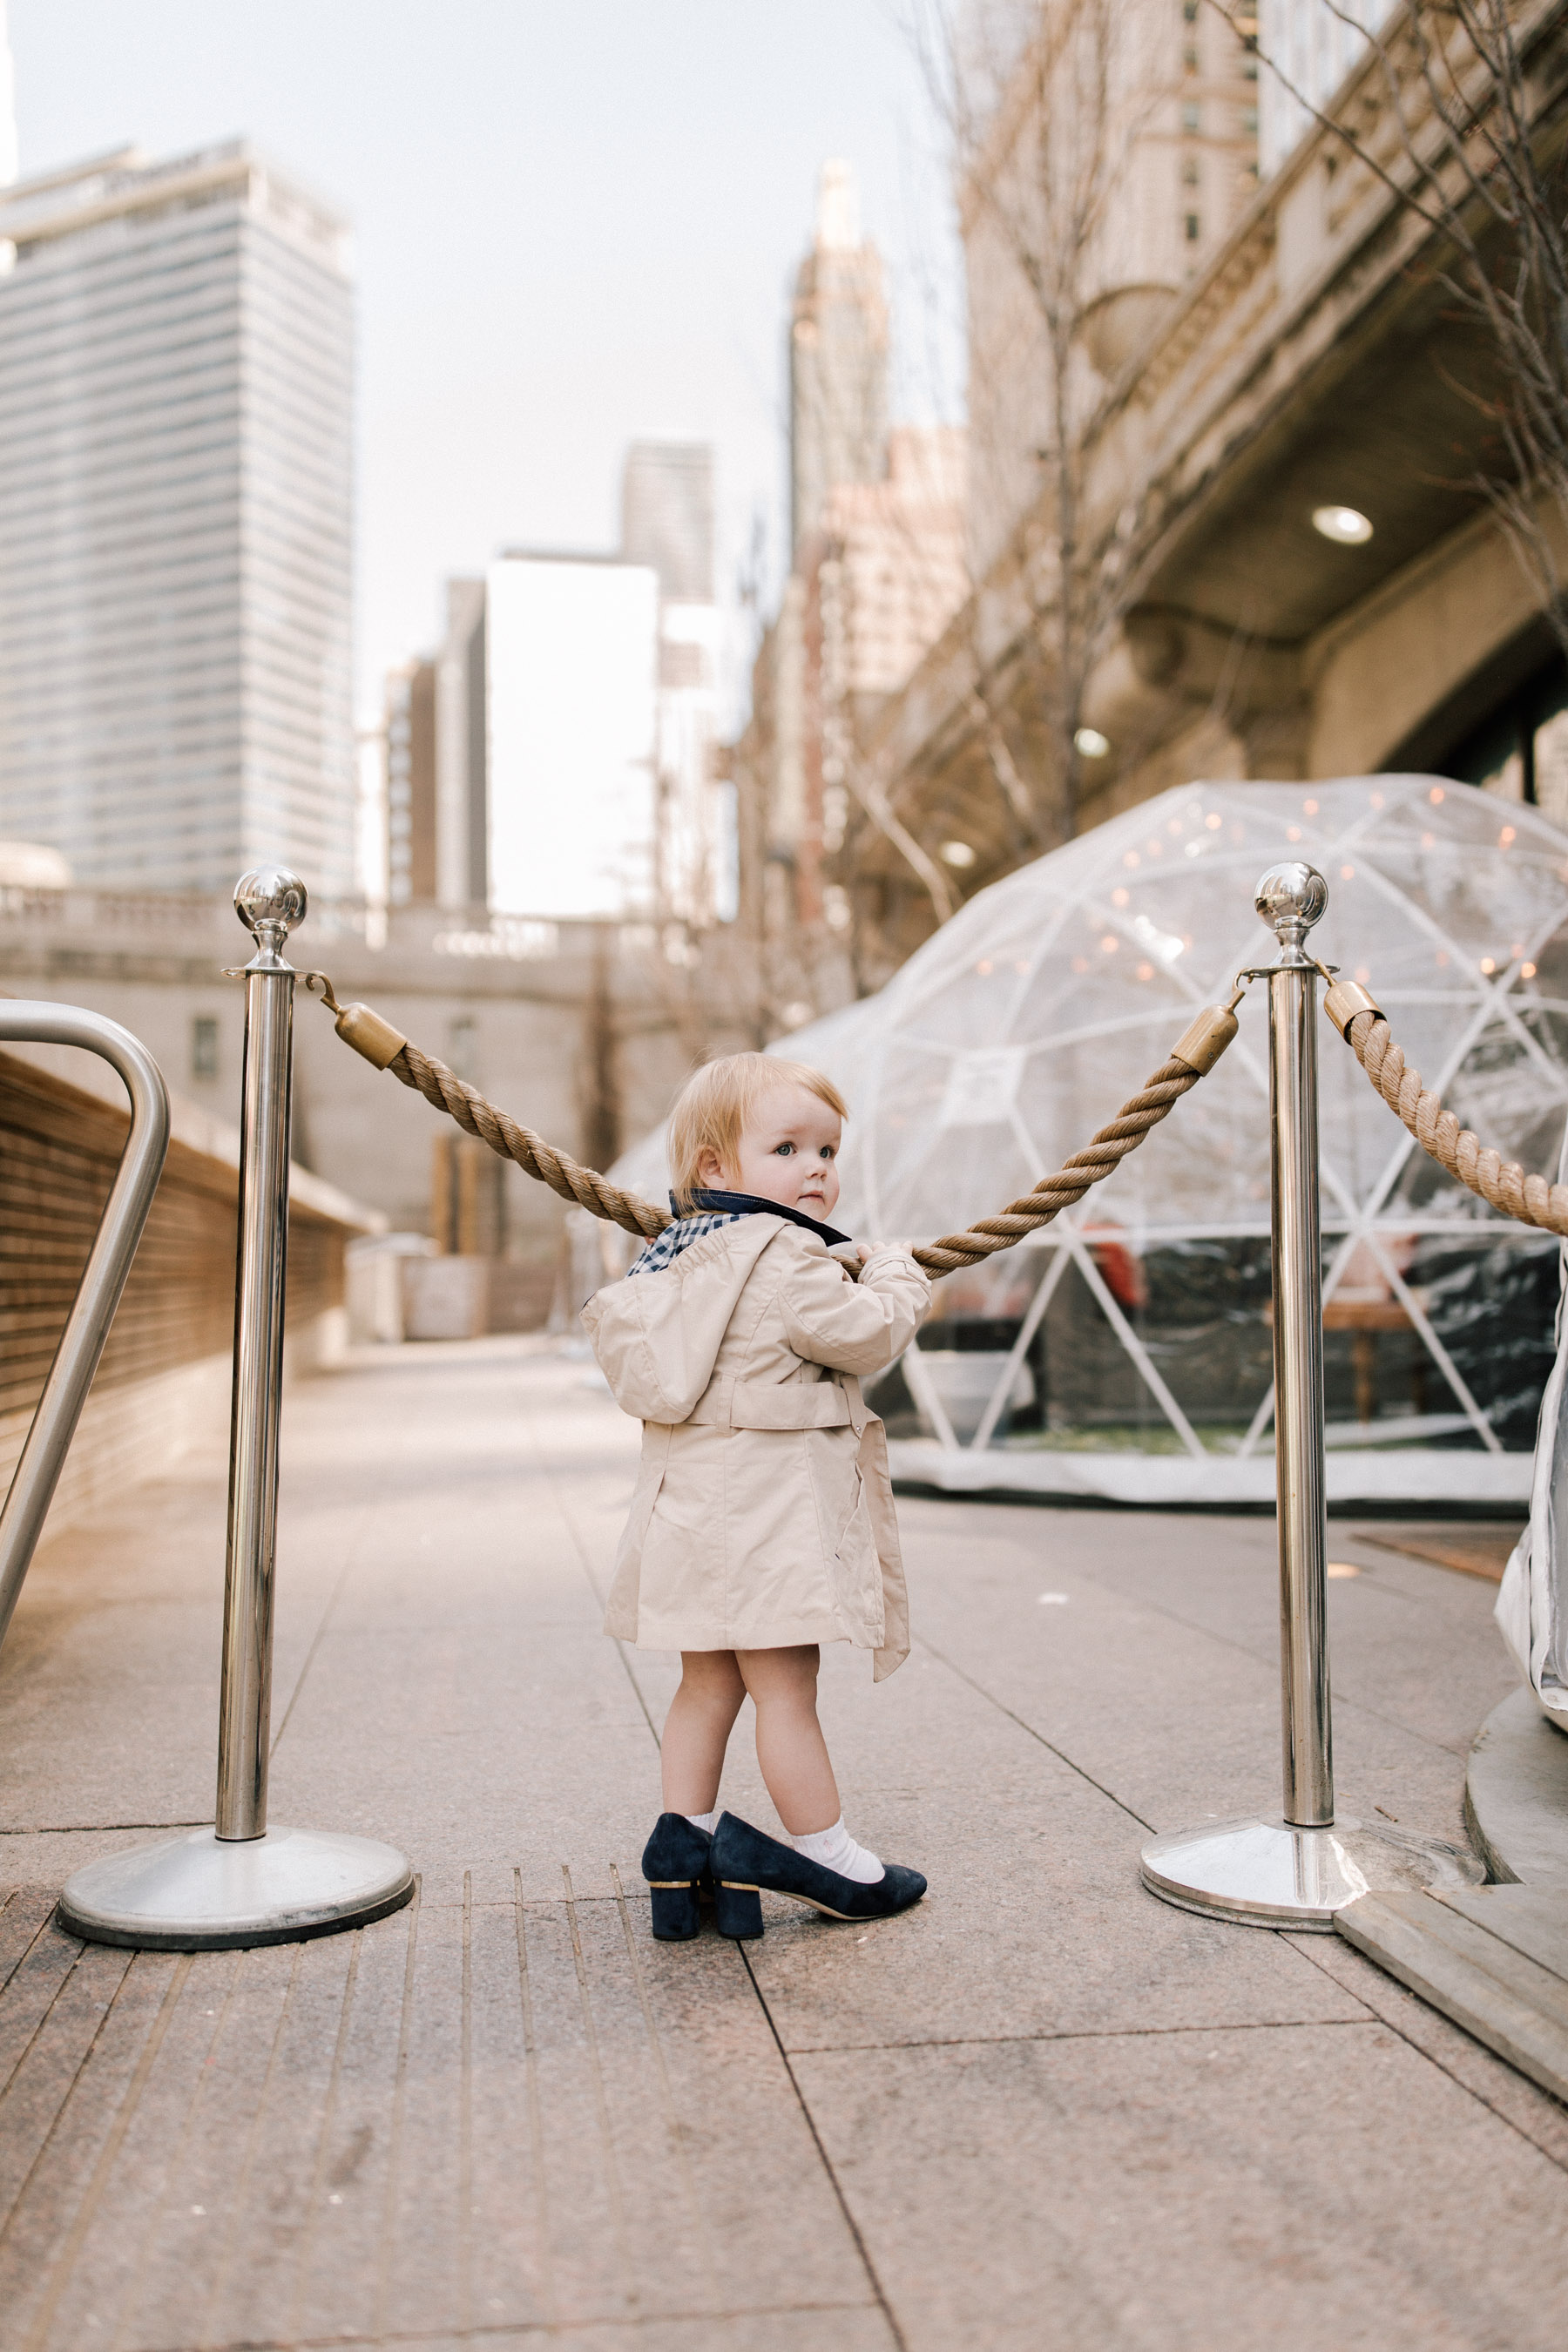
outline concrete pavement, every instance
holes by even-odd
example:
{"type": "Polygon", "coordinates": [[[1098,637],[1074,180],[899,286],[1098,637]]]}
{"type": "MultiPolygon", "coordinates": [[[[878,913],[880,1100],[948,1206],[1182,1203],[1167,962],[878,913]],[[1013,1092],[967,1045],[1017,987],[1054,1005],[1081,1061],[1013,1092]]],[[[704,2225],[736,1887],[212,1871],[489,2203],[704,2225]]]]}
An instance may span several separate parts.
{"type": "MultiPolygon", "coordinates": [[[[853,1832],[932,1882],[915,1913],[859,1931],[773,1904],[760,1947],[654,1945],[636,1861],[658,1802],[656,1736],[675,1669],[604,1641],[597,1620],[637,1443],[583,1359],[527,1339],[374,1352],[290,1393],[281,1550],[272,1818],[386,1836],[420,1872],[418,1905],[357,1935],[243,1955],[131,1956],[77,1945],[48,1924],[53,1892],[78,1861],[211,1813],[224,1465],[203,1454],[40,1555],[0,1667],[0,2349],[34,2352],[335,2344],[615,2347],[1004,2347],[1162,2352],[1419,2344],[1425,2352],[1527,2352],[1557,2341],[1568,2113],[1337,1940],[1227,1927],[1162,1906],[1136,1881],[1143,1834],[1279,1801],[1276,1608],[1269,1523],[910,1500],[901,1505],[918,1647],[889,1684],[842,1648],[826,1659],[825,1709],[853,1832]]],[[[1510,1684],[1484,1582],[1363,1544],[1336,1524],[1331,1551],[1364,1572],[1331,1584],[1339,1778],[1345,1808],[1458,1838],[1468,1739],[1510,1684]]],[[[742,1720],[723,1801],[771,1828],[742,1720]]]]}

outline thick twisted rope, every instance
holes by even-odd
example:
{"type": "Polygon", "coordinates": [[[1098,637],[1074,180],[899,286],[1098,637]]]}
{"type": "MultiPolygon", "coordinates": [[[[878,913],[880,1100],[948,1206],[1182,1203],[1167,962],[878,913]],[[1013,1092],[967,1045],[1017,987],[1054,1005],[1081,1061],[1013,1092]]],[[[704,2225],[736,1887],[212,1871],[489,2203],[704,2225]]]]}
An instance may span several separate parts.
{"type": "Polygon", "coordinates": [[[435,1108],[447,1112],[467,1131],[568,1200],[598,1217],[652,1239],[672,1222],[668,1213],[618,1188],[604,1176],[585,1168],[498,1108],[443,1064],[406,1041],[385,1066],[405,1085],[419,1091],[435,1108]]]}
{"type": "Polygon", "coordinates": [[[1392,1035],[1385,1016],[1369,1002],[1341,1025],[1334,1005],[1325,1004],[1374,1087],[1420,1145],[1436,1162],[1489,1204],[1522,1223],[1568,1236],[1568,1186],[1525,1171],[1519,1163],[1503,1160],[1498,1151],[1482,1144],[1422,1081],[1392,1035]]]}
{"type": "Polygon", "coordinates": [[[1165,1061],[1112,1121],[1096,1134],[1086,1148],[995,1216],[978,1220],[965,1232],[948,1235],[911,1253],[930,1274],[943,1274],[977,1264],[988,1255],[1011,1247],[1081,1199],[1091,1186],[1110,1174],[1204,1074],[1202,1070],[1174,1056],[1165,1061]]]}
{"type": "MultiPolygon", "coordinates": [[[[668,1213],[580,1164],[500,1109],[441,1062],[426,1055],[364,1005],[340,1006],[324,974],[310,973],[306,984],[318,983],[324,1003],[337,1017],[338,1034],[377,1067],[385,1068],[494,1151],[589,1213],[644,1238],[654,1238],[673,1221],[668,1213]]],[[[911,1251],[919,1265],[934,1276],[978,1264],[1046,1225],[1115,1170],[1217,1059],[1237,1030],[1231,1008],[1208,1007],[1196,1017],[1171,1055],[1088,1146],[997,1214],[911,1251]]]]}
{"type": "MultiPolygon", "coordinates": [[[[1047,1223],[1110,1173],[1195,1083],[1202,1073],[1174,1058],[1168,1060],[1088,1147],[999,1213],[910,1253],[927,1271],[936,1276],[975,1265],[1047,1223]]],[[[509,1117],[439,1062],[406,1042],[386,1067],[488,1146],[589,1213],[648,1239],[671,1223],[670,1214],[584,1167],[509,1117]]]]}

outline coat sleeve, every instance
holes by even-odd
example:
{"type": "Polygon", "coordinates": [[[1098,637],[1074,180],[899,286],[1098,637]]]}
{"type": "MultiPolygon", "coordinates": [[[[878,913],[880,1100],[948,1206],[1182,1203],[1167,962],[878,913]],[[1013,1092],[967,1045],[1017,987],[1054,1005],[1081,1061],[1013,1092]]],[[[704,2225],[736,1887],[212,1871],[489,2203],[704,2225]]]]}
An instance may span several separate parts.
{"type": "Polygon", "coordinates": [[[777,1294],[791,1349],[805,1360],[863,1377],[882,1370],[908,1347],[931,1306],[931,1283],[914,1260],[903,1250],[882,1248],[868,1261],[856,1283],[832,1260],[816,1252],[801,1252],[788,1269],[777,1294]]]}

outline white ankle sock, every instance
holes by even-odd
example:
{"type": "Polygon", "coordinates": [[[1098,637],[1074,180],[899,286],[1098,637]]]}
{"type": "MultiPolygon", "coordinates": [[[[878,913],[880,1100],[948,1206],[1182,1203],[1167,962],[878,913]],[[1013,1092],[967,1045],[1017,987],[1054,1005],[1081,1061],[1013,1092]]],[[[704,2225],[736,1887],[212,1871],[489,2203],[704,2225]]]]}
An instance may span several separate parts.
{"type": "Polygon", "coordinates": [[[719,1809],[715,1807],[712,1811],[700,1814],[689,1814],[683,1816],[695,1827],[710,1836],[714,1832],[719,1816],[719,1809]]]}
{"type": "Polygon", "coordinates": [[[824,1832],[791,1836],[790,1843],[798,1853],[839,1874],[859,1884],[876,1884],[885,1876],[884,1868],[877,1855],[858,1846],[847,1832],[841,1816],[837,1822],[824,1832]]]}

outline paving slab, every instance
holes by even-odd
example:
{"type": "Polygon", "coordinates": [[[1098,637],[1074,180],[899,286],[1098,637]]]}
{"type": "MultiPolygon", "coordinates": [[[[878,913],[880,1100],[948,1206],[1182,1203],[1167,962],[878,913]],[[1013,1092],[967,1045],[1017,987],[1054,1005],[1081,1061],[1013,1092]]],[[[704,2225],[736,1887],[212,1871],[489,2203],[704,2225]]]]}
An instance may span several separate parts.
{"type": "MultiPolygon", "coordinates": [[[[1151,1829],[1171,1830],[1280,1806],[1278,1579],[1272,1523],[1257,1518],[991,1508],[999,1525],[972,1535],[956,1516],[977,1506],[916,1502],[903,1507],[917,1625],[923,1640],[1039,1735],[1062,1748],[1151,1829]],[[965,1572],[955,1575],[949,1548],[961,1548],[965,1572]],[[1202,1688],[1201,1725],[1194,1719],[1193,1692],[1202,1688]]],[[[1475,1582],[1401,1562],[1412,1578],[1449,1586],[1434,1615],[1367,1577],[1329,1585],[1336,1780],[1343,1810],[1444,1838],[1463,1840],[1464,1760],[1477,1723],[1514,1679],[1490,1620],[1489,1592],[1475,1582]]]]}
{"type": "Polygon", "coordinates": [[[1508,1885],[1474,1889],[1463,1899],[1421,1894],[1365,1895],[1336,1915],[1338,1932],[1562,2101],[1568,2101],[1568,1890],[1508,1885]]]}
{"type": "Polygon", "coordinates": [[[813,2113],[879,2274],[898,2281],[896,2306],[910,2352],[968,2344],[1063,2352],[1087,2344],[1128,2352],[1209,2352],[1209,2347],[1332,2346],[1340,2352],[1408,2344],[1427,2352],[1545,2352],[1561,2339],[1561,2172],[1384,2026],[1365,2024],[1010,2043],[976,2048],[814,2054],[796,2063],[813,2113]],[[1436,2209],[1465,2218],[1444,2242],[1429,2227],[1436,2209]]]}
{"type": "Polygon", "coordinates": [[[1568,2107],[1542,2091],[1522,2074],[1338,1935],[1289,1937],[1309,1960],[1363,2002],[1369,2011],[1555,2163],[1568,2168],[1568,2107]]]}
{"type": "MultiPolygon", "coordinates": [[[[377,1350],[292,1393],[285,1433],[274,1817],[391,1837],[420,1874],[416,1904],[352,1936],[246,1953],[133,1956],[80,1946],[52,1925],[53,1892],[75,1864],[210,1807],[224,1465],[205,1455],[41,1551],[0,1672],[0,2352],[226,2352],[242,2345],[567,2346],[594,2352],[1066,2347],[1525,2347],[1545,2340],[1549,2262],[1568,2168],[1568,2110],[1345,1944],[1224,1926],[1161,1906],[1137,1882],[1144,1834],[1278,1796],[1273,1532],[1267,1522],[913,1500],[901,1505],[917,1642],[907,1668],[881,1685],[847,1648],[825,1656],[822,1703],[852,1829],[879,1852],[928,1871],[929,1898],[905,1918],[852,1929],[769,1898],[761,1945],[655,1945],[637,1862],[659,1801],[658,1738],[679,1661],[605,1642],[598,1622],[637,1461],[637,1433],[571,1357],[535,1339],[377,1350]]],[[[1457,1833],[1469,1738],[1510,1680],[1482,1584],[1415,1559],[1361,1549],[1365,1574],[1332,1587],[1342,1785],[1420,1828],[1457,1833]]],[[[722,1802],[771,1829],[745,1708],[726,1769],[722,1802]]]]}
{"type": "MultiPolygon", "coordinates": [[[[80,1947],[44,1927],[32,1996],[14,2015],[21,2053],[0,2095],[0,2346],[47,2349],[100,2342],[136,2347],[428,2338],[596,2326],[812,2313],[877,2315],[865,2267],[740,1955],[710,1936],[692,1953],[653,1944],[645,1903],[522,1903],[515,1878],[511,1901],[407,1912],[340,1939],[181,1958],[80,1947]]],[[[47,1917],[47,1895],[12,1898],[47,1917]]]]}

